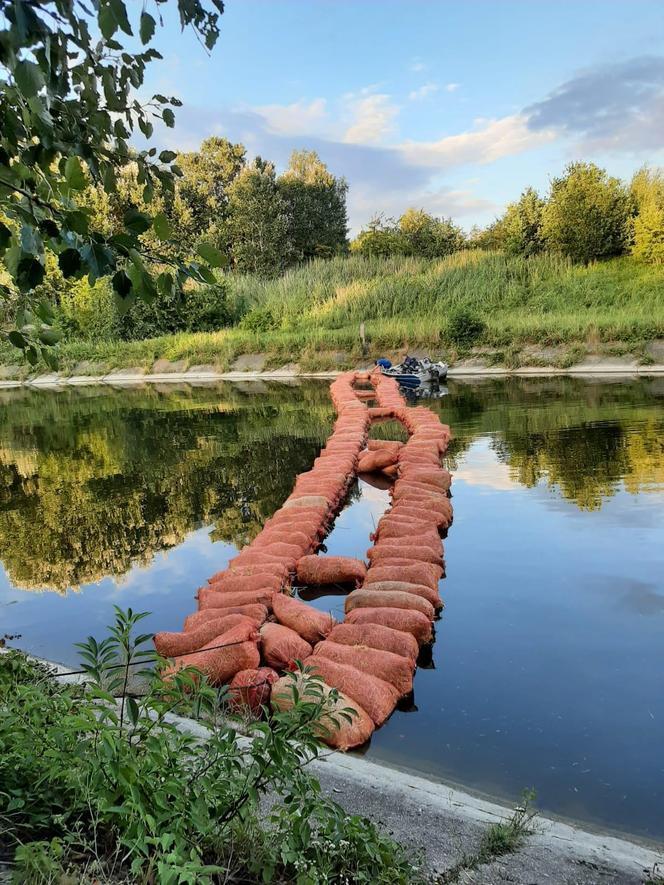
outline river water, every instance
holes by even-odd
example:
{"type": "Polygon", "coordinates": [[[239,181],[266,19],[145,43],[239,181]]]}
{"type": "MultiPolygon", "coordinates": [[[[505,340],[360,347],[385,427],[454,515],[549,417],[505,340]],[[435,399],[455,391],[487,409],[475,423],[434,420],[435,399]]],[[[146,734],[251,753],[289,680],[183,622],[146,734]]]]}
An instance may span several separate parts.
{"type": "MultiPolygon", "coordinates": [[[[366,756],[513,802],[524,788],[535,787],[540,809],[606,827],[664,839],[664,380],[521,379],[450,382],[447,395],[429,403],[456,434],[446,461],[454,476],[455,521],[445,542],[447,575],[440,588],[446,604],[428,665],[417,670],[413,703],[395,714],[373,737],[366,756]]],[[[246,383],[203,386],[0,391],[0,632],[14,646],[75,666],[75,643],[89,634],[102,636],[116,605],[152,612],[146,629],[177,629],[194,606],[194,591],[249,540],[288,494],[296,474],[309,467],[335,420],[325,383],[246,383]]],[[[386,491],[360,479],[326,542],[328,552],[361,556],[369,545],[368,536],[389,501],[386,491]]],[[[341,615],[344,597],[335,594],[311,600],[318,607],[341,615]]],[[[377,432],[389,438],[393,427],[384,424],[377,432]]]]}

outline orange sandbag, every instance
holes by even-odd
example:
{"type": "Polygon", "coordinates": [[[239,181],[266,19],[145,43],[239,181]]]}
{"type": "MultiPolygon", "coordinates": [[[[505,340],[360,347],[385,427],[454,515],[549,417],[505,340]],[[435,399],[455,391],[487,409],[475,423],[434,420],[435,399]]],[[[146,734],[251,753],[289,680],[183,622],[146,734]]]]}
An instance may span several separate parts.
{"type": "Polygon", "coordinates": [[[313,645],[325,637],[333,627],[335,622],[331,615],[321,612],[313,607],[295,598],[282,594],[276,594],[273,598],[273,613],[279,622],[293,630],[309,643],[313,645]]]}
{"type": "Polygon", "coordinates": [[[188,632],[196,629],[208,621],[234,614],[242,615],[250,619],[259,627],[266,619],[268,615],[268,610],[264,605],[258,604],[247,604],[249,605],[231,606],[223,609],[223,611],[213,608],[206,609],[192,613],[186,617],[183,626],[184,631],[188,632]]]}
{"type": "Polygon", "coordinates": [[[267,564],[267,565],[274,564],[283,565],[288,571],[296,563],[296,557],[291,555],[287,556],[276,554],[266,553],[250,548],[245,548],[239,555],[229,561],[229,568],[267,564]]]}
{"type": "Polygon", "coordinates": [[[361,706],[371,718],[377,727],[383,724],[393,711],[399,698],[399,694],[392,684],[352,666],[340,663],[321,656],[312,656],[303,663],[308,672],[315,676],[320,676],[326,684],[341,691],[361,706]]]}
{"type": "Polygon", "coordinates": [[[439,488],[443,491],[447,492],[451,485],[452,478],[450,473],[446,470],[442,468],[436,469],[434,468],[430,469],[414,467],[408,467],[403,469],[403,481],[407,483],[411,481],[422,482],[439,488]]]}
{"type": "Polygon", "coordinates": [[[257,668],[260,662],[260,656],[257,645],[259,634],[253,625],[238,625],[212,640],[195,653],[174,658],[174,664],[164,672],[164,678],[168,679],[176,672],[185,667],[194,667],[201,671],[213,686],[228,683],[239,670],[257,668]]]}
{"type": "Polygon", "coordinates": [[[400,696],[408,693],[412,688],[413,674],[415,667],[414,661],[388,651],[374,649],[367,646],[354,646],[339,644],[329,640],[325,640],[316,646],[313,656],[326,658],[335,662],[352,666],[368,674],[380,678],[394,686],[400,696]]]}
{"type": "Polygon", "coordinates": [[[267,563],[257,563],[251,564],[245,563],[234,565],[229,564],[228,571],[237,576],[253,576],[267,574],[279,577],[284,583],[289,573],[287,567],[282,563],[278,561],[267,563]]]}
{"type": "Polygon", "coordinates": [[[347,583],[362,582],[366,574],[366,565],[360,560],[349,557],[314,555],[310,555],[301,558],[297,564],[297,576],[300,583],[321,585],[335,583],[347,583]]]}
{"type": "Polygon", "coordinates": [[[442,544],[439,543],[440,551],[436,550],[429,546],[409,545],[405,540],[397,544],[396,539],[387,539],[385,541],[367,551],[367,556],[372,563],[376,563],[382,559],[395,558],[407,558],[420,561],[442,564],[442,544]],[[395,543],[390,543],[394,540],[395,543]]]}
{"type": "Polygon", "coordinates": [[[390,515],[401,518],[427,519],[440,530],[448,528],[452,521],[453,515],[451,504],[446,508],[427,508],[426,510],[417,506],[411,506],[406,500],[393,505],[390,515]]]}
{"type": "Polygon", "coordinates": [[[382,471],[385,475],[391,478],[396,478],[399,474],[399,468],[397,464],[393,464],[383,468],[382,471]]]}
{"type": "Polygon", "coordinates": [[[426,530],[420,526],[416,529],[412,526],[409,527],[406,521],[395,521],[381,520],[376,534],[380,541],[384,543],[388,540],[394,539],[396,543],[411,541],[416,541],[417,546],[423,546],[430,547],[435,550],[441,545],[441,540],[437,530],[430,527],[426,530]]]}
{"type": "Polygon", "coordinates": [[[430,620],[434,620],[435,612],[431,603],[419,596],[405,592],[395,591],[378,591],[361,589],[352,592],[345,598],[345,611],[349,612],[358,607],[379,607],[402,608],[408,610],[416,610],[427,616],[430,620]]]}
{"type": "Polygon", "coordinates": [[[218,572],[208,579],[208,583],[216,592],[244,592],[252,590],[271,590],[275,592],[280,590],[282,585],[281,579],[277,576],[268,574],[246,575],[238,575],[232,572],[223,571],[225,572],[218,572]]]}
{"type": "Polygon", "coordinates": [[[260,667],[256,669],[250,669],[239,671],[232,679],[227,697],[229,705],[235,712],[244,712],[249,711],[256,716],[260,715],[262,708],[269,705],[272,685],[278,681],[279,676],[276,671],[268,667],[260,667]]]}
{"type": "MultiPolygon", "coordinates": [[[[375,728],[372,720],[360,706],[340,691],[335,703],[328,701],[327,712],[315,726],[315,732],[326,744],[337,749],[345,750],[364,744],[371,736],[375,728]],[[351,721],[340,715],[343,710],[350,711],[351,721]]],[[[294,688],[296,688],[299,700],[311,703],[319,703],[321,699],[330,698],[331,688],[316,680],[317,688],[312,688],[313,680],[305,675],[297,674],[290,674],[283,677],[272,687],[271,704],[274,711],[286,711],[292,709],[295,703],[294,688]]]]}
{"type": "Polygon", "coordinates": [[[181,655],[198,650],[216,637],[221,635],[226,631],[239,625],[249,626],[256,630],[256,622],[240,614],[222,615],[203,622],[197,629],[183,632],[160,632],[154,635],[155,648],[160,655],[167,657],[181,655]]]}
{"type": "Polygon", "coordinates": [[[437,590],[439,581],[442,576],[442,569],[435,564],[413,561],[392,565],[393,561],[389,560],[384,564],[373,566],[368,572],[363,585],[368,590],[371,584],[381,581],[396,581],[401,580],[425,585],[437,590]]]}
{"type": "Polygon", "coordinates": [[[305,508],[318,510],[323,513],[329,512],[329,504],[326,498],[322,496],[312,495],[295,498],[288,498],[281,508],[284,510],[296,510],[305,508]]]}
{"type": "Polygon", "coordinates": [[[418,611],[412,611],[394,608],[372,607],[359,608],[347,613],[345,623],[364,626],[375,624],[384,626],[410,633],[420,645],[432,641],[433,632],[430,619],[418,611]]]}
{"type": "Polygon", "coordinates": [[[399,441],[376,439],[369,439],[367,443],[367,449],[370,451],[391,451],[397,454],[404,444],[399,441]]]}
{"type": "Polygon", "coordinates": [[[418,654],[418,644],[414,637],[411,633],[376,624],[354,624],[345,622],[336,625],[328,635],[328,640],[345,645],[363,645],[376,649],[392,652],[406,658],[411,661],[415,661],[418,654]]]}
{"type": "Polygon", "coordinates": [[[270,607],[272,603],[273,591],[269,590],[260,590],[241,592],[220,592],[216,591],[210,587],[201,587],[198,592],[198,597],[199,609],[218,608],[226,608],[233,606],[252,604],[256,603],[270,607]]]}
{"type": "MultiPolygon", "coordinates": [[[[286,561],[293,559],[297,560],[303,553],[303,548],[295,544],[284,542],[276,542],[269,538],[263,539],[260,534],[257,539],[248,547],[244,550],[249,550],[283,558],[286,561]]],[[[310,547],[308,542],[306,548],[310,547]]]]}
{"type": "Polygon", "coordinates": [[[397,459],[396,452],[384,450],[378,451],[368,451],[360,457],[357,467],[358,472],[371,472],[379,470],[396,463],[397,459]]]}
{"type": "Polygon", "coordinates": [[[387,419],[395,417],[394,411],[395,413],[394,407],[382,406],[376,407],[368,407],[368,416],[373,420],[387,419]]]}
{"type": "Polygon", "coordinates": [[[262,643],[262,654],[267,665],[278,670],[288,669],[296,660],[303,661],[312,653],[312,647],[293,630],[283,625],[269,622],[261,627],[260,632],[262,643]]]}
{"type": "Polygon", "coordinates": [[[437,589],[433,589],[427,585],[407,582],[404,580],[389,580],[391,581],[374,582],[370,584],[365,584],[363,589],[379,592],[403,592],[416,595],[428,601],[437,610],[442,608],[443,604],[437,589]]]}

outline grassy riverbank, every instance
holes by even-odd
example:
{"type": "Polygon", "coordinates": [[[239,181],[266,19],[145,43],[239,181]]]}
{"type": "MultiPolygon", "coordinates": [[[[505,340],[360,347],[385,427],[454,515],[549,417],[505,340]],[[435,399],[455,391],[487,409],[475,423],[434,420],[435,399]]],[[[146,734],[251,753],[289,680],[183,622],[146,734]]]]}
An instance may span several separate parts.
{"type": "MultiPolygon", "coordinates": [[[[157,360],[181,361],[187,366],[203,364],[227,371],[241,354],[264,354],[264,368],[296,362],[304,369],[332,369],[355,364],[363,358],[359,340],[359,324],[365,322],[369,357],[421,348],[454,360],[481,349],[491,362],[511,366],[533,364],[569,365],[586,353],[633,354],[639,361],[648,362],[647,342],[664,336],[664,268],[647,266],[625,257],[583,267],[548,254],[528,259],[481,251],[464,251],[440,260],[406,258],[369,259],[358,256],[313,262],[272,281],[246,276],[229,277],[229,301],[241,319],[237,326],[207,333],[183,333],[139,341],[68,340],[58,347],[63,372],[81,371],[81,364],[93,363],[95,368],[152,367],[157,360]],[[472,338],[461,338],[450,320],[459,313],[481,321],[472,338]]],[[[0,364],[17,363],[16,353],[7,345],[0,349],[0,364]]]]}

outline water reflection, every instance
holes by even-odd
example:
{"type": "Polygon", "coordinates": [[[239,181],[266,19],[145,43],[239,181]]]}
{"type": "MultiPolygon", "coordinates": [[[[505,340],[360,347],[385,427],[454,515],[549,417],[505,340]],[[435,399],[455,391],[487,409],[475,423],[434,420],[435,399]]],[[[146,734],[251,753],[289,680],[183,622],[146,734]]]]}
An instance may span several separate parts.
{"type": "MultiPolygon", "coordinates": [[[[418,668],[410,710],[399,709],[373,737],[368,755],[513,800],[529,785],[535,785],[542,808],[661,838],[664,815],[664,425],[664,379],[621,382],[522,378],[449,383],[449,396],[427,402],[455,432],[448,459],[454,472],[455,522],[445,543],[447,576],[440,589],[447,603],[428,666],[418,668]]],[[[285,499],[297,473],[309,467],[334,420],[326,383],[292,386],[247,384],[189,388],[0,392],[0,633],[21,633],[21,647],[66,663],[75,663],[74,643],[89,633],[101,634],[115,603],[153,612],[146,629],[178,629],[192,608],[195,588],[228,561],[285,499]]],[[[326,544],[331,554],[363,556],[370,534],[390,499],[386,490],[359,479],[326,544]]],[[[313,605],[343,616],[342,594],[311,599],[313,605]]],[[[378,426],[375,434],[392,439],[403,430],[392,422],[378,426]]]]}

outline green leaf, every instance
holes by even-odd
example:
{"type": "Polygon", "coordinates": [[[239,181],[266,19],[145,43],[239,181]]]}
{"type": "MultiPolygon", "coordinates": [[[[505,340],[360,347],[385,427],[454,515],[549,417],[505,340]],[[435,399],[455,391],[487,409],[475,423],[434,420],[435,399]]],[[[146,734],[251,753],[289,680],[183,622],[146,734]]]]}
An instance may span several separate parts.
{"type": "Polygon", "coordinates": [[[43,264],[38,260],[31,256],[25,256],[19,261],[15,277],[15,281],[21,292],[27,292],[33,289],[41,283],[44,279],[45,271],[43,264]]]}
{"type": "Polygon", "coordinates": [[[197,247],[198,254],[212,267],[224,267],[228,262],[227,257],[211,244],[207,243],[200,243],[197,247]]]}
{"type": "Polygon", "coordinates": [[[62,337],[62,333],[54,329],[42,329],[39,333],[39,338],[42,343],[48,346],[51,346],[57,343],[62,337]]]}
{"type": "Polygon", "coordinates": [[[36,314],[45,324],[51,325],[55,319],[55,314],[51,305],[48,301],[42,300],[35,309],[36,314]]]}
{"type": "Polygon", "coordinates": [[[125,4],[120,0],[110,0],[110,5],[117,22],[119,26],[127,35],[132,36],[132,31],[127,16],[125,4]]]}
{"type": "Polygon", "coordinates": [[[107,41],[111,40],[118,26],[118,23],[109,4],[101,7],[98,17],[98,21],[100,30],[103,36],[107,41]]]}
{"type": "Polygon", "coordinates": [[[162,113],[163,120],[167,127],[173,128],[175,124],[175,117],[173,112],[170,108],[165,108],[162,113]]]}
{"type": "Polygon", "coordinates": [[[171,238],[172,232],[168,219],[164,213],[158,213],[153,220],[153,227],[160,240],[167,240],[171,238]]]}
{"type": "Polygon", "coordinates": [[[79,158],[75,156],[71,156],[67,158],[65,165],[65,178],[69,187],[74,190],[84,190],[88,183],[79,158]]]}
{"type": "Polygon", "coordinates": [[[139,711],[138,706],[135,699],[131,697],[127,697],[126,702],[128,715],[132,725],[136,725],[139,717],[139,711]]]}
{"type": "Polygon", "coordinates": [[[174,152],[169,150],[165,150],[160,152],[159,157],[160,162],[166,164],[170,163],[177,158],[177,154],[174,152]]]}
{"type": "Polygon", "coordinates": [[[174,282],[173,277],[169,272],[161,272],[157,278],[157,286],[159,293],[166,298],[172,294],[174,282]]]}
{"type": "Polygon", "coordinates": [[[124,270],[118,270],[114,275],[112,279],[113,290],[122,298],[124,299],[128,297],[132,290],[132,283],[130,279],[127,275],[124,270]]]}
{"type": "Polygon", "coordinates": [[[65,215],[64,220],[66,227],[73,232],[82,235],[88,234],[88,217],[82,210],[74,210],[65,215]]]}
{"type": "Polygon", "coordinates": [[[79,273],[82,266],[81,256],[78,250],[74,248],[69,248],[58,254],[58,265],[64,277],[69,278],[79,273]]]}
{"type": "Polygon", "coordinates": [[[13,346],[20,349],[24,349],[28,345],[28,341],[21,333],[16,330],[11,330],[8,335],[8,339],[13,346]]]}
{"type": "Polygon", "coordinates": [[[146,232],[152,225],[152,221],[149,216],[132,207],[127,210],[123,216],[123,223],[125,228],[135,234],[139,235],[146,232]]]}
{"type": "Polygon", "coordinates": [[[37,64],[26,60],[17,63],[13,73],[18,87],[22,94],[27,98],[31,98],[35,96],[44,85],[44,80],[42,72],[37,64]]]}
{"type": "Polygon", "coordinates": [[[143,44],[147,44],[151,39],[155,32],[156,23],[154,19],[150,14],[143,12],[140,19],[140,37],[143,44]]]}

